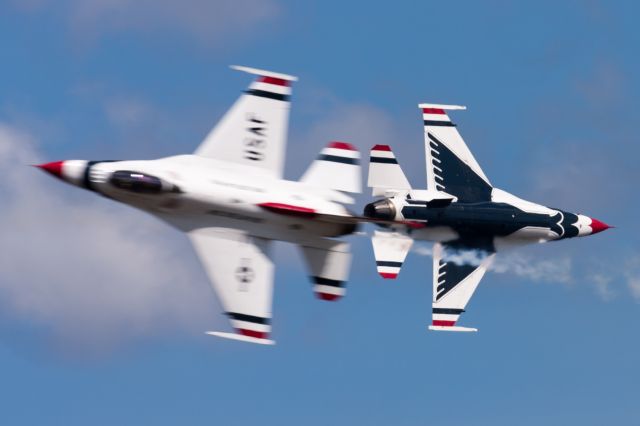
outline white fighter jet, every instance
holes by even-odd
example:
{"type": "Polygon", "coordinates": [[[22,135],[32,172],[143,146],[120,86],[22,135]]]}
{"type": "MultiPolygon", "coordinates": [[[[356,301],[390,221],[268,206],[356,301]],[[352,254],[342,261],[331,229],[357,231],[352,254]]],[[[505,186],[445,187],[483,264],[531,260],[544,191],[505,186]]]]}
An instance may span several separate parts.
{"type": "Polygon", "coordinates": [[[350,234],[355,230],[356,221],[344,205],[355,201],[344,192],[358,193],[361,189],[360,154],[351,144],[334,141],[324,148],[299,181],[284,181],[283,174],[292,83],[297,77],[235,65],[234,69],[256,75],[255,79],[192,155],[180,155],[149,161],[96,161],[74,160],[52,162],[37,166],[66,182],[143,210],[187,233],[236,332],[207,332],[216,336],[263,344],[274,344],[269,338],[271,329],[274,265],[270,250],[273,240],[287,241],[299,245],[308,266],[316,295],[322,300],[335,300],[344,295],[351,259],[349,244],[332,238],[350,234]]]}
{"type": "Polygon", "coordinates": [[[428,104],[420,104],[423,117],[427,180],[427,190],[416,190],[411,187],[390,147],[386,145],[376,145],[371,149],[368,184],[373,190],[373,195],[383,197],[366,206],[363,214],[372,220],[384,220],[389,231],[376,231],[372,239],[378,272],[384,279],[396,279],[414,239],[435,241],[433,252],[433,289],[431,330],[476,331],[476,328],[460,327],[456,323],[497,252],[506,248],[595,234],[611,227],[585,215],[575,214],[526,201],[492,186],[447,114],[447,110],[466,109],[460,106],[428,104]]]}

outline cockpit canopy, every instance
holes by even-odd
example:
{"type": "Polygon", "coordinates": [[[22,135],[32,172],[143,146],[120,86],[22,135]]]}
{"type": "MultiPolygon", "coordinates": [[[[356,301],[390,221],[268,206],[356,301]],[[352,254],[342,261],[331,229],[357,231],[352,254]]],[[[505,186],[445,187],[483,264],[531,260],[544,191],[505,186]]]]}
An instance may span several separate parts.
{"type": "Polygon", "coordinates": [[[109,180],[110,184],[120,189],[138,193],[149,194],[157,194],[171,189],[171,185],[163,184],[163,181],[157,177],[133,171],[120,170],[112,173],[112,174],[109,180]]]}

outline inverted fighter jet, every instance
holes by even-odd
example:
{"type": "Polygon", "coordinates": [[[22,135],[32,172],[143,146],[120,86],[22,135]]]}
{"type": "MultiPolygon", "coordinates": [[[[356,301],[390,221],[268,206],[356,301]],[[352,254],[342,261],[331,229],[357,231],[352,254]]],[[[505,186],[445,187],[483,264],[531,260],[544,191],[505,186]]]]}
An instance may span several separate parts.
{"type": "Polygon", "coordinates": [[[316,295],[323,300],[334,301],[344,295],[351,259],[349,244],[333,238],[353,233],[356,223],[344,205],[355,201],[344,192],[359,193],[361,187],[360,154],[351,144],[331,141],[298,182],[283,180],[283,173],[292,81],[297,77],[250,68],[237,66],[232,68],[258,76],[192,155],[180,155],[149,161],[95,161],[75,160],[51,162],[37,166],[66,182],[143,210],[187,233],[236,332],[207,332],[216,336],[263,344],[274,344],[270,338],[274,265],[270,250],[274,239],[299,244],[308,266],[316,295]]]}
{"type": "Polygon", "coordinates": [[[431,330],[478,331],[474,328],[455,326],[459,318],[497,252],[506,248],[595,234],[611,227],[600,221],[586,216],[547,207],[527,201],[492,186],[445,111],[467,109],[461,106],[428,104],[420,104],[423,115],[427,182],[427,190],[413,190],[390,147],[386,145],[376,145],[371,149],[368,182],[373,189],[373,196],[384,197],[365,206],[364,215],[372,220],[386,221],[386,231],[375,231],[372,240],[378,273],[385,279],[396,279],[415,238],[435,242],[433,250],[433,289],[431,330]]]}

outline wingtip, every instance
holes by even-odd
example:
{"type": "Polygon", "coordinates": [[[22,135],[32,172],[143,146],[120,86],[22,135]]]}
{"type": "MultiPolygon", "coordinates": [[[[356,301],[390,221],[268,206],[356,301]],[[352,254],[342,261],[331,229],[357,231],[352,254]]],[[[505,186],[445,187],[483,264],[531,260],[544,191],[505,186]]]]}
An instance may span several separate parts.
{"type": "Polygon", "coordinates": [[[466,106],[458,105],[439,104],[429,103],[420,103],[419,105],[418,103],[418,108],[422,109],[427,108],[433,108],[447,110],[466,110],[467,108],[466,106]]]}
{"type": "Polygon", "coordinates": [[[479,330],[476,328],[465,327],[459,326],[444,326],[430,325],[429,324],[428,329],[432,331],[443,331],[464,332],[476,332],[479,330]]]}
{"type": "Polygon", "coordinates": [[[276,78],[294,82],[298,81],[298,77],[286,74],[255,68],[245,66],[237,65],[230,65],[231,69],[244,72],[255,75],[276,78]]]}
{"type": "Polygon", "coordinates": [[[206,331],[204,334],[213,336],[227,339],[240,341],[264,345],[275,345],[276,342],[273,340],[262,338],[253,337],[239,334],[223,332],[213,331],[206,331]]]}

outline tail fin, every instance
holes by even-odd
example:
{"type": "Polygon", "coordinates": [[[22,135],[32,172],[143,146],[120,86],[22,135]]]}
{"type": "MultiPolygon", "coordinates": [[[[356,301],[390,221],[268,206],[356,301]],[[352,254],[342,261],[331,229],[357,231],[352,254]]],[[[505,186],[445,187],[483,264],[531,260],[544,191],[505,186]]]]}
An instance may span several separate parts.
{"type": "Polygon", "coordinates": [[[360,161],[360,153],[354,146],[348,143],[340,142],[331,142],[323,149],[318,157],[310,166],[299,181],[318,187],[354,193],[360,193],[362,189],[360,161]]]}
{"type": "Polygon", "coordinates": [[[386,195],[390,192],[409,191],[411,186],[398,163],[397,159],[388,145],[376,145],[371,149],[368,178],[368,186],[373,188],[373,196],[386,195]]]}
{"type": "Polygon", "coordinates": [[[391,232],[375,231],[372,240],[377,269],[378,273],[385,279],[395,279],[399,273],[406,257],[413,243],[413,238],[396,232],[391,232]]]}

